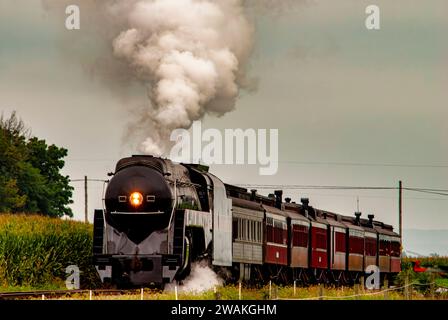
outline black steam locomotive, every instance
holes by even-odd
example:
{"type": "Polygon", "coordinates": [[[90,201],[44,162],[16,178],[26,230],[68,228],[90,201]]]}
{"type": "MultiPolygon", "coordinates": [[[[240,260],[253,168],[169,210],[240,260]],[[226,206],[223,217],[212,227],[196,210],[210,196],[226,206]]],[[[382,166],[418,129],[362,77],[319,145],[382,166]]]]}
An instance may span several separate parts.
{"type": "Polygon", "coordinates": [[[306,283],[315,282],[352,283],[360,279],[368,266],[373,265],[379,268],[382,278],[390,276],[400,271],[401,241],[391,226],[374,220],[373,214],[364,220],[359,212],[352,216],[344,216],[312,207],[307,199],[302,199],[300,204],[282,198],[282,191],[278,190],[268,197],[260,195],[255,191],[225,184],[208,171],[208,167],[196,164],[178,164],[166,159],[149,156],[133,156],[119,161],[105,193],[105,209],[95,210],[94,225],[93,261],[102,280],[118,286],[161,286],[174,280],[182,280],[189,274],[193,260],[206,260],[212,268],[227,280],[260,282],[270,279],[280,282],[299,281],[306,283]]]}

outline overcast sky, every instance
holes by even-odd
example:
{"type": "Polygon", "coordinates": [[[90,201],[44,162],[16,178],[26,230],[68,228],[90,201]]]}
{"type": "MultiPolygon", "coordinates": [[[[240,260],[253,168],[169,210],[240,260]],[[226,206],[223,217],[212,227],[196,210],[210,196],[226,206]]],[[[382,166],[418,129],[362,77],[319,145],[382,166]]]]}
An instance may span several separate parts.
{"type": "MultiPolygon", "coordinates": [[[[212,128],[279,128],[279,170],[275,176],[258,176],[258,166],[212,166],[211,171],[227,183],[324,185],[397,186],[399,179],[403,180],[404,186],[448,189],[448,110],[447,106],[448,64],[448,2],[444,0],[418,1],[405,0],[387,1],[321,1],[315,0],[299,6],[290,2],[287,9],[274,11],[260,10],[251,12],[256,32],[254,52],[251,59],[250,76],[257,79],[257,91],[241,93],[234,111],[220,118],[206,117],[202,126],[212,128]],[[364,25],[366,6],[374,2],[381,8],[381,31],[368,31],[364,25]]],[[[104,179],[120,158],[135,153],[139,141],[126,137],[125,133],[139,106],[146,101],[146,91],[137,85],[113,87],[88,67],[99,59],[100,45],[94,37],[95,21],[82,21],[80,31],[67,31],[63,26],[64,10],[46,12],[38,0],[0,0],[0,109],[6,116],[15,109],[36,136],[69,150],[64,173],[75,179],[84,177],[104,179]],[[63,38],[77,40],[68,44],[63,38]]],[[[285,195],[297,201],[307,195],[312,206],[350,215],[356,210],[356,199],[359,195],[360,209],[364,215],[374,213],[377,219],[397,226],[398,217],[397,191],[373,191],[285,190],[285,195]]],[[[404,229],[448,229],[448,197],[405,191],[404,196],[404,229]]],[[[92,221],[93,209],[101,207],[102,183],[93,181],[89,185],[89,214],[92,221]]],[[[74,209],[76,219],[84,219],[83,184],[74,182],[74,209]]]]}

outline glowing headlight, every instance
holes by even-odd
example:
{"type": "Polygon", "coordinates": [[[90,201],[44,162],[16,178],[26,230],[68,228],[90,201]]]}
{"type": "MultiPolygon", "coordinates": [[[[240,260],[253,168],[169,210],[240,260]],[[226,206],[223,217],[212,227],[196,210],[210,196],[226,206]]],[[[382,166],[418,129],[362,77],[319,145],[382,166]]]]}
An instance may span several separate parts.
{"type": "Polygon", "coordinates": [[[139,206],[141,205],[143,201],[143,197],[141,193],[137,192],[133,192],[130,196],[130,201],[131,205],[135,206],[139,206]]]}

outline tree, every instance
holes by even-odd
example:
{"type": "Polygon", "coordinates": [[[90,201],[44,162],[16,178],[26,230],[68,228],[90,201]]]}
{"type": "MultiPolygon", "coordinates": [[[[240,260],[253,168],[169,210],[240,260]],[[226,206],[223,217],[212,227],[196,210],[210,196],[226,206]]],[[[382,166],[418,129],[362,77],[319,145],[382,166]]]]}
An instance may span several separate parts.
{"type": "Polygon", "coordinates": [[[67,149],[56,147],[58,146],[52,145],[48,146],[45,141],[34,137],[28,140],[27,146],[29,154],[29,161],[31,165],[39,170],[41,176],[45,177],[45,184],[46,186],[44,194],[45,197],[41,200],[39,207],[45,210],[49,215],[56,216],[60,214],[72,216],[71,209],[66,206],[67,204],[72,203],[71,197],[73,188],[69,184],[70,180],[68,176],[64,176],[60,174],[60,170],[64,167],[65,163],[62,159],[67,156],[67,149]]]}
{"type": "Polygon", "coordinates": [[[11,212],[40,213],[51,216],[74,216],[68,204],[73,203],[71,199],[73,188],[69,184],[69,176],[63,176],[60,172],[65,163],[63,159],[67,154],[67,149],[61,148],[54,145],[47,145],[46,140],[41,140],[36,137],[31,137],[30,130],[26,128],[22,120],[18,119],[14,111],[9,118],[0,117],[0,212],[11,212]]]}

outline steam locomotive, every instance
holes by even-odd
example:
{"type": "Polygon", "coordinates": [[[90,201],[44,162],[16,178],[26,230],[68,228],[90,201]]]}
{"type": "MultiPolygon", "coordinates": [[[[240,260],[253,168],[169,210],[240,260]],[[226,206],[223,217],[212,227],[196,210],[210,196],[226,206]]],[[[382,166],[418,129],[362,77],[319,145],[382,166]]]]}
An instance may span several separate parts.
{"type": "Polygon", "coordinates": [[[177,164],[167,159],[139,155],[120,159],[105,192],[104,209],[95,210],[94,223],[93,262],[102,281],[121,287],[128,286],[162,286],[175,280],[180,281],[189,275],[193,261],[204,260],[227,281],[242,281],[263,282],[269,280],[280,282],[299,281],[303,283],[322,282],[340,284],[353,283],[359,280],[369,265],[378,266],[383,278],[396,274],[401,270],[401,247],[399,235],[394,232],[392,226],[375,220],[373,214],[364,219],[358,211],[352,216],[345,216],[312,207],[305,197],[298,203],[283,198],[281,189],[268,196],[259,195],[257,191],[226,184],[208,171],[208,167],[196,164],[177,164]]]}

